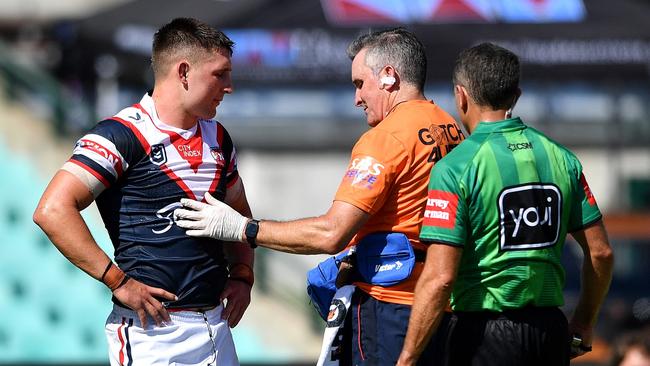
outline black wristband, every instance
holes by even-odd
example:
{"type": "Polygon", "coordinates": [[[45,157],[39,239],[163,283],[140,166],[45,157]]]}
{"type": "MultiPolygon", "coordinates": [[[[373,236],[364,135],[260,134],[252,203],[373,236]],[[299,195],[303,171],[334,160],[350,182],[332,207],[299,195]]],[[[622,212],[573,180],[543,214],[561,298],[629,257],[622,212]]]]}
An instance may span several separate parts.
{"type": "Polygon", "coordinates": [[[124,277],[118,286],[113,291],[117,290],[118,289],[126,283],[130,278],[131,277],[126,274],[125,273],[124,277]]]}
{"type": "Polygon", "coordinates": [[[104,282],[105,277],[108,272],[113,265],[113,262],[111,261],[110,260],[108,264],[105,269],[105,270],[102,275],[100,281],[103,282],[104,282]]]}

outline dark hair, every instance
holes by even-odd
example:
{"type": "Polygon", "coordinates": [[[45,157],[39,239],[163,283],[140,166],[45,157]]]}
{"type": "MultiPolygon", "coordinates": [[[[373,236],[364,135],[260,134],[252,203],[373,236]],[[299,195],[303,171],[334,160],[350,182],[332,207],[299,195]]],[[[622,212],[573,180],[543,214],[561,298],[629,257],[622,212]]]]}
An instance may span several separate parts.
{"type": "Polygon", "coordinates": [[[417,86],[419,90],[423,90],[426,79],[427,62],[424,47],[414,34],[403,28],[396,28],[362,35],[352,42],[347,49],[348,56],[352,59],[363,49],[367,48],[365,60],[365,64],[370,67],[375,75],[378,75],[382,68],[387,65],[393,66],[399,74],[402,80],[413,85],[417,86]]]}
{"type": "Polygon", "coordinates": [[[490,43],[482,43],[461,52],[456,61],[453,76],[454,85],[463,85],[467,90],[469,95],[477,105],[490,107],[494,110],[498,110],[511,108],[516,98],[519,85],[520,71],[520,65],[518,57],[509,50],[490,43]]]}
{"type": "Polygon", "coordinates": [[[220,49],[227,51],[231,56],[233,51],[234,42],[230,39],[222,32],[196,19],[190,18],[175,18],[169,23],[160,28],[154,35],[153,39],[152,56],[152,66],[155,76],[162,72],[168,62],[175,56],[181,54],[184,56],[196,59],[202,52],[220,49]]]}

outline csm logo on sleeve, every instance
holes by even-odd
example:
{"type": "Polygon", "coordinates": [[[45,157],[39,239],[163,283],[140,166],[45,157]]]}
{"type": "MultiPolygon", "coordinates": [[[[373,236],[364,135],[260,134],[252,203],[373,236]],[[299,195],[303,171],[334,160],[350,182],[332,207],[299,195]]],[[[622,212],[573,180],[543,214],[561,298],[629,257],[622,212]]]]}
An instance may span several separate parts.
{"type": "Polygon", "coordinates": [[[503,189],[498,198],[498,202],[500,217],[500,250],[524,250],[545,248],[555,245],[558,239],[560,226],[562,201],[562,195],[557,186],[549,184],[530,184],[503,189]]]}

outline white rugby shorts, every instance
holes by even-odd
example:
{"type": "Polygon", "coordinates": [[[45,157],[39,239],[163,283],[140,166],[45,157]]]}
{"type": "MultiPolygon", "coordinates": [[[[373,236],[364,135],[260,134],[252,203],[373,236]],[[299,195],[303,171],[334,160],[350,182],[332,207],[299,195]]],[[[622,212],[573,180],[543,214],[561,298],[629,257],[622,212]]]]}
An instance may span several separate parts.
{"type": "Polygon", "coordinates": [[[222,305],[204,312],[190,311],[176,311],[170,312],[171,323],[164,326],[156,326],[154,320],[149,317],[147,328],[143,329],[135,311],[115,305],[106,322],[105,330],[109,347],[109,354],[111,366],[166,365],[179,365],[224,366],[239,365],[231,332],[226,321],[221,319],[222,305]]]}

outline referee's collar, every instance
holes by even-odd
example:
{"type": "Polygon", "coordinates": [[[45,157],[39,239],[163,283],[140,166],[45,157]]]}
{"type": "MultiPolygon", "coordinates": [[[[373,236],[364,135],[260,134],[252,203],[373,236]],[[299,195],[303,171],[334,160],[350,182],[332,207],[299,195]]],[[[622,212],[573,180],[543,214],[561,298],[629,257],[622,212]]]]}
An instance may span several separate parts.
{"type": "Polygon", "coordinates": [[[519,117],[512,118],[494,122],[480,122],[477,126],[473,133],[489,133],[497,131],[509,131],[521,129],[525,128],[525,126],[519,117]]]}

